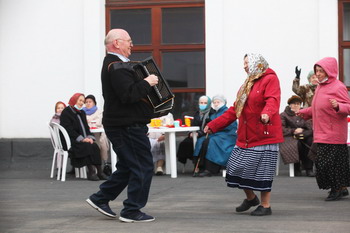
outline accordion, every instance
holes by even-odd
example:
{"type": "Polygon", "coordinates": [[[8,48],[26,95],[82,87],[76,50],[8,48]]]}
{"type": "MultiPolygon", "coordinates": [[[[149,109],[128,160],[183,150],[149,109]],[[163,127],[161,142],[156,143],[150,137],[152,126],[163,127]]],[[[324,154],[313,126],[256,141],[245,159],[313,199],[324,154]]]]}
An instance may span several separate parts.
{"type": "Polygon", "coordinates": [[[158,76],[158,84],[152,87],[152,89],[148,96],[148,100],[151,104],[154,109],[154,113],[158,113],[170,110],[173,108],[175,95],[172,92],[167,82],[163,77],[160,71],[152,57],[150,57],[140,62],[132,63],[134,70],[139,78],[143,79],[152,74],[158,76]]]}

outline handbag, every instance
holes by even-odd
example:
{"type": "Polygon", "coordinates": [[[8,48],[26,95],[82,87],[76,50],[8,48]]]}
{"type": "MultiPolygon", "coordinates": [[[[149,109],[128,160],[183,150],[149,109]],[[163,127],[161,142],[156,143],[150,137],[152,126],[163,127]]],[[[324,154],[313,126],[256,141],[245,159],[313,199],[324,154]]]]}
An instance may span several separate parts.
{"type": "Polygon", "coordinates": [[[295,163],[299,162],[298,144],[298,140],[291,136],[287,136],[289,137],[284,137],[284,142],[280,144],[280,154],[284,163],[284,164],[295,163]]]}

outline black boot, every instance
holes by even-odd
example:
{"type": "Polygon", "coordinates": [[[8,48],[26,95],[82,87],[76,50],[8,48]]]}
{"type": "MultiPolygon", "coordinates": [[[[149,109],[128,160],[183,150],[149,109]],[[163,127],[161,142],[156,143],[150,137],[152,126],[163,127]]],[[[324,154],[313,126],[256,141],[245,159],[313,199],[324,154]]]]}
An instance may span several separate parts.
{"type": "Polygon", "coordinates": [[[101,165],[95,165],[95,166],[97,169],[97,175],[100,180],[107,180],[108,178],[108,176],[104,174],[102,170],[101,165]]]}
{"type": "Polygon", "coordinates": [[[88,173],[87,176],[88,180],[94,181],[98,181],[100,180],[95,171],[95,166],[91,165],[87,165],[88,169],[88,173]]]}

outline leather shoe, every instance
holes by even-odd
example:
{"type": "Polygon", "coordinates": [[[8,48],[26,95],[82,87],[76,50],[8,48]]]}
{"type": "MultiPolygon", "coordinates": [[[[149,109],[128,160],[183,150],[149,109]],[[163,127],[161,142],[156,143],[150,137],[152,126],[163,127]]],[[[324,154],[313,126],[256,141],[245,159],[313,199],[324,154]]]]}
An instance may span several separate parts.
{"type": "Polygon", "coordinates": [[[260,203],[260,202],[257,196],[255,196],[255,198],[251,200],[244,199],[243,203],[240,206],[236,207],[236,212],[242,212],[247,210],[254,206],[259,205],[260,203]]]}
{"type": "Polygon", "coordinates": [[[324,200],[327,201],[334,201],[338,200],[343,196],[342,194],[342,190],[338,191],[334,190],[331,190],[329,193],[328,197],[324,200]]]}
{"type": "Polygon", "coordinates": [[[346,187],[344,190],[343,188],[341,192],[343,197],[350,195],[349,194],[348,190],[346,187]]]}
{"type": "Polygon", "coordinates": [[[271,207],[265,208],[262,206],[260,205],[252,212],[251,213],[252,216],[260,216],[271,215],[272,213],[271,207]]]}
{"type": "Polygon", "coordinates": [[[97,174],[98,178],[101,180],[107,180],[108,178],[108,176],[104,173],[99,173],[101,174],[97,174]]]}

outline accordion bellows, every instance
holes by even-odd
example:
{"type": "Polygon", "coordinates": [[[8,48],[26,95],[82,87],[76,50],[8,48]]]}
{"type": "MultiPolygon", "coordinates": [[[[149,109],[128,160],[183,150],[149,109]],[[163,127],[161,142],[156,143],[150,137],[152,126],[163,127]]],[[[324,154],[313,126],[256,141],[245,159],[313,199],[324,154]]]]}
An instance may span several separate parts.
{"type": "Polygon", "coordinates": [[[161,113],[172,109],[174,104],[174,99],[175,95],[172,92],[167,82],[163,77],[160,71],[152,57],[151,57],[139,62],[114,62],[110,64],[108,70],[111,66],[114,69],[125,68],[129,69],[132,68],[136,73],[137,77],[141,80],[152,74],[158,76],[158,84],[152,87],[151,91],[147,97],[154,110],[154,113],[161,113]]]}
{"type": "Polygon", "coordinates": [[[173,106],[174,102],[174,95],[171,90],[167,82],[163,77],[160,71],[152,57],[150,57],[142,61],[133,65],[133,68],[140,79],[143,79],[152,74],[156,75],[158,78],[158,84],[152,87],[152,90],[148,96],[148,98],[154,109],[155,113],[171,110],[173,106]]]}

